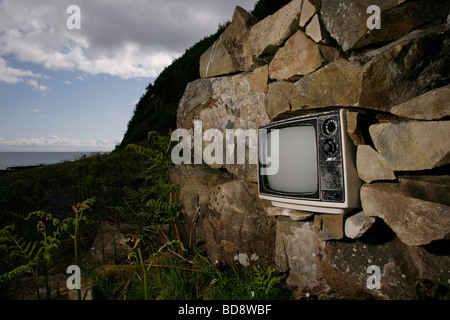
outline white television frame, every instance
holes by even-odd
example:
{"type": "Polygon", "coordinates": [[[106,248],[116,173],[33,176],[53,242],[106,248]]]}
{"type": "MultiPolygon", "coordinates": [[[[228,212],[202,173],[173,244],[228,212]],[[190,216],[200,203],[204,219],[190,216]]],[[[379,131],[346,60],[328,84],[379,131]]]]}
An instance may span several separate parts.
{"type": "MultiPolygon", "coordinates": [[[[258,161],[258,182],[259,198],[271,201],[272,205],[278,207],[316,213],[337,214],[343,214],[361,208],[360,197],[360,190],[362,183],[358,175],[356,165],[356,148],[347,131],[347,124],[346,109],[339,109],[339,130],[341,138],[341,142],[342,168],[344,184],[343,188],[344,198],[344,202],[335,202],[294,197],[287,197],[265,193],[261,193],[260,187],[261,181],[260,169],[261,161],[258,161]]],[[[311,118],[324,116],[330,111],[326,111],[318,113],[289,119],[272,123],[266,126],[260,127],[268,129],[271,128],[275,129],[280,124],[286,125],[303,121],[311,118]]],[[[317,150],[322,147],[319,143],[318,131],[322,129],[317,124],[316,138],[317,150]]],[[[258,149],[260,144],[260,140],[258,136],[258,149]]],[[[320,162],[317,169],[320,170],[320,162]]],[[[320,192],[320,183],[318,187],[320,192]]],[[[319,155],[317,160],[319,162],[319,155]]]]}

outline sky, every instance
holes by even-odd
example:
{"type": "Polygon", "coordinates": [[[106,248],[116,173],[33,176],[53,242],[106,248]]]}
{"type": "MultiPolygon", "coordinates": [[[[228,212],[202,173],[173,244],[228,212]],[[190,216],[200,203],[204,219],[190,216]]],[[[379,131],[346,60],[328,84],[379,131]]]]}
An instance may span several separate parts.
{"type": "Polygon", "coordinates": [[[162,70],[198,41],[211,34],[215,33],[219,24],[231,19],[237,4],[250,12],[258,0],[0,0],[0,152],[63,151],[110,151],[121,142],[136,105],[149,83],[153,82],[162,70]]]}

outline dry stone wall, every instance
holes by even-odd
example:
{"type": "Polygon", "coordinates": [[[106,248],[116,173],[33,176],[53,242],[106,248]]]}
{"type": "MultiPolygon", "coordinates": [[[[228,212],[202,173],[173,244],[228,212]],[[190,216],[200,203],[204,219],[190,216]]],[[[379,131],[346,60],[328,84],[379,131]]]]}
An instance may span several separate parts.
{"type": "MultiPolygon", "coordinates": [[[[203,131],[216,128],[224,133],[226,129],[254,129],[280,119],[338,108],[347,108],[348,131],[357,149],[357,171],[363,183],[361,189],[361,210],[345,215],[314,214],[276,207],[258,197],[256,164],[240,164],[180,164],[170,171],[171,180],[180,185],[180,198],[188,232],[196,244],[205,248],[212,263],[238,263],[250,267],[255,264],[268,265],[286,273],[288,284],[295,290],[296,296],[333,294],[348,299],[390,299],[449,298],[450,276],[449,236],[450,232],[450,53],[450,2],[442,0],[427,1],[403,0],[293,0],[274,14],[260,21],[240,7],[236,8],[232,21],[223,34],[201,57],[199,64],[201,78],[189,84],[179,104],[177,119],[178,127],[194,132],[194,121],[201,121],[203,131]],[[380,10],[379,28],[369,30],[367,20],[373,18],[367,9],[375,4],[380,10]]],[[[201,152],[208,144],[203,143],[201,152]]]]}

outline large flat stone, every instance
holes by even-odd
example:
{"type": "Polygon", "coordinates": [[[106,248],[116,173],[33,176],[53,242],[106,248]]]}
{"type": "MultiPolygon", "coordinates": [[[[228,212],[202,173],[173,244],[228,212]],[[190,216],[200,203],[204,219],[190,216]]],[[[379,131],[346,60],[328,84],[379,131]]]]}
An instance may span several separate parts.
{"type": "Polygon", "coordinates": [[[432,21],[440,21],[444,22],[450,9],[449,2],[444,0],[430,1],[407,1],[403,3],[396,0],[385,0],[375,2],[371,0],[347,1],[349,0],[322,0],[321,12],[321,16],[327,29],[332,37],[340,44],[344,51],[347,51],[389,41],[397,40],[411,31],[416,28],[432,21]],[[373,13],[366,13],[367,8],[372,5],[377,5],[381,11],[381,29],[368,30],[367,21],[373,13]]]}
{"type": "Polygon", "coordinates": [[[350,242],[328,242],[325,246],[325,252],[321,267],[326,280],[332,289],[348,300],[371,300],[375,299],[390,300],[413,300],[417,298],[414,296],[416,281],[423,276],[427,279],[432,279],[437,283],[446,285],[445,272],[445,264],[449,261],[448,257],[436,257],[419,247],[410,247],[401,242],[398,238],[375,245],[366,244],[362,239],[350,242]],[[374,283],[374,268],[379,267],[379,288],[370,288],[366,285],[374,283]],[[434,263],[438,265],[441,270],[436,273],[434,263]]]}
{"type": "Polygon", "coordinates": [[[278,51],[270,64],[269,73],[270,78],[278,80],[288,79],[295,76],[305,75],[314,71],[321,66],[323,61],[318,45],[306,36],[303,32],[299,30],[291,37],[287,40],[284,46],[280,49],[278,51]]]}
{"type": "Polygon", "coordinates": [[[432,90],[405,102],[390,109],[390,112],[398,116],[406,118],[422,120],[438,120],[450,116],[450,85],[449,85],[432,90]]]}
{"type": "Polygon", "coordinates": [[[446,175],[442,176],[438,175],[436,176],[403,176],[399,177],[400,184],[405,191],[413,197],[428,201],[439,203],[450,206],[450,176],[446,175]]]}
{"type": "Polygon", "coordinates": [[[252,56],[254,61],[259,61],[263,64],[268,63],[264,56],[268,56],[272,57],[288,38],[298,30],[301,10],[302,0],[294,0],[273,14],[267,17],[254,25],[251,30],[249,36],[249,44],[252,56]]]}
{"type": "Polygon", "coordinates": [[[232,21],[220,37],[200,58],[200,77],[203,78],[229,74],[239,71],[248,71],[253,69],[254,65],[248,43],[248,39],[251,28],[258,20],[238,5],[235,9],[232,21]]]}
{"type": "Polygon", "coordinates": [[[390,168],[395,171],[407,171],[432,169],[450,163],[450,121],[404,121],[393,123],[381,123],[373,125],[369,128],[370,134],[375,146],[390,168]]]}
{"type": "MultiPolygon", "coordinates": [[[[270,122],[265,111],[265,90],[268,79],[267,67],[260,67],[253,72],[243,73],[232,76],[202,79],[189,83],[179,105],[177,116],[177,127],[190,130],[192,137],[194,137],[194,121],[200,121],[203,133],[210,128],[219,130],[223,138],[222,144],[225,148],[226,130],[241,130],[255,133],[251,146],[247,143],[246,150],[246,158],[245,163],[238,163],[236,151],[233,163],[227,163],[224,152],[220,163],[209,164],[215,168],[225,167],[231,172],[242,179],[257,182],[257,166],[256,162],[257,150],[256,132],[259,127],[270,122]],[[255,156],[252,162],[250,156],[250,152],[255,156]]],[[[202,152],[211,142],[204,141],[202,152]]],[[[203,161],[206,155],[203,153],[203,161]]]]}
{"type": "Polygon", "coordinates": [[[224,33],[224,45],[230,54],[237,68],[242,71],[249,71],[253,69],[255,65],[253,61],[248,40],[251,28],[258,20],[253,16],[241,7],[237,6],[235,10],[231,24],[227,28],[224,33]]]}
{"type": "Polygon", "coordinates": [[[215,264],[224,264],[231,263],[236,261],[245,266],[259,265],[274,266],[275,240],[275,219],[267,215],[258,200],[257,188],[255,184],[245,182],[241,180],[234,180],[211,189],[208,205],[208,209],[205,214],[204,227],[206,234],[206,246],[209,259],[215,264]]]}
{"type": "Polygon", "coordinates": [[[222,184],[231,180],[230,175],[215,169],[212,169],[204,165],[179,165],[170,169],[168,173],[171,183],[179,185],[179,202],[182,208],[181,210],[185,222],[185,226],[190,243],[195,245],[199,245],[205,243],[205,234],[203,228],[203,217],[207,209],[209,198],[209,193],[212,187],[222,184]]]}
{"type": "Polygon", "coordinates": [[[289,275],[286,282],[290,287],[295,288],[295,292],[296,298],[303,298],[306,294],[315,295],[325,292],[329,292],[330,288],[325,280],[320,267],[319,257],[322,250],[322,242],[317,238],[312,222],[302,222],[294,221],[287,217],[279,217],[277,220],[276,245],[276,266],[278,271],[285,272],[289,270],[289,275]]]}
{"type": "Polygon", "coordinates": [[[213,45],[204,52],[200,58],[200,77],[203,78],[211,77],[220,75],[224,75],[233,73],[239,70],[238,67],[233,60],[232,57],[224,45],[223,40],[223,34],[213,45]]]}
{"type": "Polygon", "coordinates": [[[425,245],[437,240],[444,239],[450,231],[450,207],[444,204],[439,203],[416,198],[403,188],[401,184],[389,183],[379,183],[377,184],[363,185],[361,189],[361,200],[364,213],[369,216],[378,217],[384,220],[389,227],[395,232],[400,240],[406,244],[412,246],[425,245]]]}

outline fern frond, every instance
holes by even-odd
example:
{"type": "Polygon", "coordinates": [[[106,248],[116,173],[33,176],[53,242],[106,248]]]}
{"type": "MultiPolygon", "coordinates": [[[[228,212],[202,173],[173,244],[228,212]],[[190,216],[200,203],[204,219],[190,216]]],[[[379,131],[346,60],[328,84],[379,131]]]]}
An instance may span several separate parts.
{"type": "Polygon", "coordinates": [[[1,275],[0,276],[0,282],[5,281],[9,281],[20,276],[24,274],[28,274],[32,273],[32,270],[33,264],[28,264],[24,265],[21,265],[8,272],[1,275]]]}

